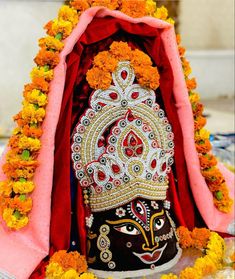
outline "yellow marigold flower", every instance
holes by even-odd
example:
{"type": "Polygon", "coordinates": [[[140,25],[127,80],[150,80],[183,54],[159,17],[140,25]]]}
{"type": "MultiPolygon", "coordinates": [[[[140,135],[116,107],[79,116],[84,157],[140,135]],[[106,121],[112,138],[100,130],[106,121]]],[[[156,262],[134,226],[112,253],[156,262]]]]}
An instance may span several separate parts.
{"type": "Polygon", "coordinates": [[[168,10],[163,6],[159,8],[157,8],[157,9],[155,13],[154,12],[154,17],[155,17],[162,20],[166,20],[168,16],[168,10]]]}
{"type": "Polygon", "coordinates": [[[167,274],[163,274],[160,279],[177,279],[178,278],[177,275],[173,274],[174,273],[171,273],[167,274]]]}
{"type": "Polygon", "coordinates": [[[12,192],[12,182],[10,181],[4,181],[0,182],[0,195],[4,196],[5,197],[10,197],[10,196],[12,192]]]}
{"type": "Polygon", "coordinates": [[[54,19],[56,20],[53,20],[51,27],[53,34],[57,35],[55,34],[61,33],[63,35],[63,39],[64,39],[70,35],[73,29],[73,25],[70,21],[66,21],[62,19],[58,20],[59,19],[54,19]]]}
{"type": "Polygon", "coordinates": [[[34,67],[31,72],[30,75],[31,79],[33,80],[35,78],[43,78],[47,81],[51,81],[53,78],[53,70],[49,70],[44,67],[34,67]]]}
{"type": "Polygon", "coordinates": [[[189,97],[191,105],[193,103],[195,103],[199,102],[200,98],[200,95],[198,93],[194,92],[190,93],[189,97]]]}
{"type": "Polygon", "coordinates": [[[67,271],[62,275],[61,279],[78,279],[79,277],[79,276],[75,269],[71,269],[67,271]]]}
{"type": "Polygon", "coordinates": [[[46,113],[44,108],[36,108],[34,104],[26,103],[28,102],[23,102],[22,116],[22,120],[23,119],[31,123],[33,123],[42,122],[45,117],[45,115],[46,113]]]}
{"type": "Polygon", "coordinates": [[[58,19],[61,20],[68,21],[72,23],[73,27],[78,23],[78,15],[76,10],[72,7],[66,6],[68,5],[63,5],[60,9],[58,15],[58,19]]]}
{"type": "Polygon", "coordinates": [[[46,48],[50,50],[52,50],[59,51],[59,52],[63,49],[64,45],[64,43],[57,39],[51,36],[47,36],[47,37],[39,39],[39,46],[42,48],[46,48]]]}
{"type": "Polygon", "coordinates": [[[205,276],[209,275],[213,273],[217,270],[217,266],[216,264],[210,257],[206,256],[205,257],[201,257],[197,259],[196,259],[194,267],[196,269],[197,273],[201,272],[203,276],[205,276]]]}
{"type": "Polygon", "coordinates": [[[181,59],[182,63],[183,70],[185,77],[188,77],[191,73],[192,71],[189,61],[184,58],[181,59]]]}
{"type": "Polygon", "coordinates": [[[197,274],[194,268],[190,267],[188,267],[186,268],[180,272],[179,279],[201,279],[202,277],[202,275],[201,274],[197,274]]]}
{"type": "Polygon", "coordinates": [[[147,0],[146,3],[146,8],[147,14],[152,16],[154,13],[156,9],[156,2],[155,2],[152,0],[147,0]]]}
{"type": "Polygon", "coordinates": [[[79,279],[97,279],[97,277],[92,273],[86,272],[82,274],[79,276],[79,279]]]}
{"type": "Polygon", "coordinates": [[[30,193],[34,190],[35,186],[33,182],[34,181],[27,181],[23,182],[17,181],[18,182],[13,182],[13,191],[16,193],[25,194],[30,193]]]}
{"type": "Polygon", "coordinates": [[[24,227],[28,224],[28,217],[25,215],[21,215],[20,213],[18,217],[15,213],[14,215],[14,210],[10,208],[5,208],[3,211],[3,219],[6,223],[9,228],[16,229],[16,230],[20,229],[24,227]]]}
{"type": "Polygon", "coordinates": [[[195,139],[196,141],[209,139],[210,135],[210,132],[204,128],[201,129],[195,133],[195,139]]]}
{"type": "Polygon", "coordinates": [[[169,23],[169,24],[174,25],[175,23],[174,19],[170,17],[171,18],[169,18],[165,21],[169,23]]]}
{"type": "Polygon", "coordinates": [[[47,95],[42,93],[40,90],[35,89],[33,90],[32,91],[27,93],[26,98],[27,101],[34,104],[38,104],[40,106],[45,106],[47,103],[47,95]]]}
{"type": "Polygon", "coordinates": [[[61,279],[62,275],[63,277],[64,272],[61,266],[57,263],[51,262],[46,268],[46,278],[49,279],[61,279]]]}
{"type": "Polygon", "coordinates": [[[29,137],[25,136],[23,136],[19,138],[19,148],[23,150],[28,149],[26,150],[34,151],[38,151],[41,147],[41,143],[39,139],[29,137]]]}

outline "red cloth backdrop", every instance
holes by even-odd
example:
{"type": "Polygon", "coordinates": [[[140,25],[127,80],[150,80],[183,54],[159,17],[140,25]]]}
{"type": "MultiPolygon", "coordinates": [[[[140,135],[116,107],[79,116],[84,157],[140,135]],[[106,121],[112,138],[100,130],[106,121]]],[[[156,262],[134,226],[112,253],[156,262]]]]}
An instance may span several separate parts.
{"type": "MultiPolygon", "coordinates": [[[[166,112],[168,119],[172,126],[175,137],[175,165],[173,168],[173,172],[170,176],[170,188],[168,194],[169,198],[172,202],[173,211],[178,225],[186,225],[191,229],[196,225],[198,226],[197,220],[202,224],[201,218],[197,210],[190,190],[183,150],[183,145],[182,132],[177,115],[174,97],[172,93],[173,77],[171,67],[165,53],[163,44],[160,37],[161,30],[158,30],[145,24],[135,24],[110,17],[104,18],[97,18],[93,20],[72,51],[67,58],[67,73],[63,99],[55,140],[55,154],[54,177],[52,199],[51,234],[51,242],[52,250],[68,249],[70,244],[71,207],[70,202],[70,174],[71,152],[71,135],[76,124],[80,116],[88,106],[88,99],[92,91],[86,81],[86,72],[91,67],[94,56],[99,52],[108,49],[110,45],[114,40],[118,41],[122,40],[128,42],[131,47],[138,48],[148,54],[158,68],[160,75],[160,90],[158,89],[156,93],[156,100],[166,112]]],[[[85,254],[86,244],[86,237],[83,202],[80,186],[77,196],[77,209],[78,229],[80,238],[81,252],[85,254]]]]}

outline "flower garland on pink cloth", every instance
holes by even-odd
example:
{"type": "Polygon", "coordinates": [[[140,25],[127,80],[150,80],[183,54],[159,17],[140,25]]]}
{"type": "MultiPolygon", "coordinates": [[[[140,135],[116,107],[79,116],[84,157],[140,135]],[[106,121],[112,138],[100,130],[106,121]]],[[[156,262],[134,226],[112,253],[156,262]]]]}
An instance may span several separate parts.
{"type": "MultiPolygon", "coordinates": [[[[3,171],[7,178],[6,180],[0,182],[0,213],[7,226],[12,229],[18,230],[26,226],[29,221],[29,214],[33,206],[33,202],[30,196],[35,187],[33,180],[38,163],[37,159],[41,146],[42,125],[45,118],[50,84],[53,79],[54,69],[59,62],[59,54],[64,49],[64,44],[63,40],[69,36],[77,24],[81,13],[87,9],[94,6],[103,6],[112,9],[120,10],[130,16],[135,17],[141,17],[147,15],[161,19],[173,24],[175,22],[169,17],[166,7],[157,8],[156,3],[152,0],[138,0],[138,5],[136,0],[123,0],[119,1],[115,0],[73,0],[69,5],[64,5],[59,9],[58,18],[48,22],[45,27],[47,31],[48,36],[40,39],[39,44],[40,49],[34,60],[37,66],[32,69],[31,74],[32,83],[25,85],[23,94],[24,98],[22,110],[14,117],[17,126],[14,130],[9,142],[9,150],[6,155],[6,162],[3,166],[3,171]]],[[[223,183],[219,191],[216,187],[215,196],[215,203],[221,211],[228,212],[229,210],[228,202],[224,203],[227,189],[225,184],[223,183]]],[[[209,185],[215,185],[214,181],[223,180],[222,175],[218,177],[218,172],[211,177],[211,173],[214,169],[208,169],[204,169],[205,178],[212,181],[209,185]]],[[[188,63],[184,62],[185,74],[187,71],[188,63]]],[[[200,112],[200,105],[198,105],[195,110],[200,112]]],[[[209,144],[208,140],[204,141],[209,144]]]]}
{"type": "Polygon", "coordinates": [[[229,192],[223,176],[221,172],[217,166],[217,160],[215,156],[211,152],[212,147],[209,138],[210,134],[209,131],[204,128],[206,124],[206,120],[203,116],[203,104],[200,103],[200,98],[199,94],[194,91],[197,86],[195,78],[191,78],[189,77],[192,71],[190,65],[189,61],[184,57],[185,49],[180,45],[181,41],[179,35],[177,35],[177,42],[180,56],[190,101],[192,108],[194,119],[194,127],[195,143],[199,158],[201,168],[201,172],[210,190],[213,195],[214,204],[220,211],[226,213],[230,212],[231,208],[233,204],[233,200],[229,196],[229,192]]]}

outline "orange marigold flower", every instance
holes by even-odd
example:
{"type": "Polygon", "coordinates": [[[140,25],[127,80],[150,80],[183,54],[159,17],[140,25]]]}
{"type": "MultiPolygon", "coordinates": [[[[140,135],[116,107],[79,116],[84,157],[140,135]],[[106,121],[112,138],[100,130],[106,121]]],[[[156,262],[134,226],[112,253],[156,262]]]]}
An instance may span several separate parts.
{"type": "Polygon", "coordinates": [[[198,153],[208,153],[212,148],[211,144],[209,139],[205,139],[207,140],[201,140],[197,142],[197,141],[195,142],[196,148],[198,153]]]}
{"type": "Polygon", "coordinates": [[[116,68],[118,63],[118,60],[111,56],[108,51],[102,51],[97,55],[95,56],[93,64],[97,67],[105,71],[109,71],[111,72],[115,71],[116,68]]]}
{"type": "Polygon", "coordinates": [[[187,90],[188,89],[190,91],[196,88],[197,86],[196,79],[194,78],[190,79],[186,79],[187,90]]]}
{"type": "Polygon", "coordinates": [[[51,20],[44,26],[44,30],[45,29],[47,34],[51,36],[55,36],[56,35],[52,29],[52,27],[53,21],[51,20]]]}
{"type": "Polygon", "coordinates": [[[184,47],[180,46],[178,48],[180,58],[181,56],[182,58],[185,54],[185,50],[186,51],[184,47]]]}
{"type": "Polygon", "coordinates": [[[70,269],[75,269],[79,274],[87,271],[87,264],[84,256],[81,255],[77,252],[73,252],[67,253],[66,250],[61,250],[57,252],[51,257],[50,262],[54,262],[59,264],[63,269],[65,271],[69,270],[70,269]]]}
{"type": "Polygon", "coordinates": [[[180,45],[181,43],[181,35],[180,34],[176,34],[176,39],[177,45],[180,45]]]}
{"type": "Polygon", "coordinates": [[[1,181],[0,184],[0,196],[6,197],[10,197],[10,196],[12,192],[12,182],[11,180],[7,180],[5,181],[1,181]]]}
{"type": "Polygon", "coordinates": [[[48,65],[52,68],[54,68],[59,62],[59,53],[57,52],[52,51],[45,49],[47,48],[42,48],[38,53],[34,60],[35,63],[39,66],[43,66],[48,65]]]}
{"type": "Polygon", "coordinates": [[[185,77],[188,77],[191,73],[192,71],[189,61],[184,58],[180,59],[182,60],[182,65],[185,77]]]}
{"type": "Polygon", "coordinates": [[[138,83],[142,86],[145,87],[155,90],[159,87],[159,83],[160,77],[158,71],[156,67],[148,66],[146,67],[136,67],[134,68],[138,83]]]}
{"type": "Polygon", "coordinates": [[[201,116],[203,112],[204,107],[203,104],[199,103],[193,103],[192,106],[193,113],[194,117],[201,116]]]}
{"type": "Polygon", "coordinates": [[[22,128],[22,132],[25,136],[30,137],[36,138],[40,138],[42,134],[42,128],[40,127],[35,126],[31,126],[27,124],[28,125],[24,125],[22,128]]]}
{"type": "Polygon", "coordinates": [[[14,198],[10,199],[9,199],[8,203],[8,207],[18,211],[23,215],[31,211],[32,207],[32,199],[30,197],[26,198],[25,195],[19,195],[21,196],[16,195],[14,198]]]}
{"type": "Polygon", "coordinates": [[[192,246],[193,245],[193,241],[191,236],[191,232],[185,227],[183,226],[179,226],[181,227],[178,227],[176,232],[179,237],[179,243],[182,248],[188,248],[192,246]]]}
{"type": "Polygon", "coordinates": [[[133,67],[137,67],[141,66],[139,67],[151,66],[152,64],[151,58],[148,55],[141,51],[137,49],[136,49],[131,52],[131,64],[133,67]]]}
{"type": "Polygon", "coordinates": [[[42,77],[35,77],[33,78],[32,79],[32,83],[25,86],[25,90],[29,91],[33,91],[31,90],[35,89],[39,90],[45,93],[48,93],[49,89],[49,83],[42,77]]]}
{"type": "Polygon", "coordinates": [[[131,17],[137,18],[142,17],[146,15],[147,15],[146,10],[146,1],[144,0],[137,0],[139,1],[133,0],[122,0],[121,5],[121,9],[119,10],[125,14],[129,15],[131,17]]]}
{"type": "Polygon", "coordinates": [[[91,6],[100,6],[107,7],[109,9],[114,10],[118,8],[119,6],[118,2],[120,1],[117,0],[90,0],[91,6]]]}
{"type": "Polygon", "coordinates": [[[216,165],[217,164],[217,160],[215,156],[212,154],[199,154],[200,165],[202,169],[207,169],[212,167],[216,165]]]}
{"type": "Polygon", "coordinates": [[[24,119],[22,117],[22,112],[19,112],[18,114],[13,117],[13,120],[17,122],[18,126],[21,127],[28,124],[28,122],[24,119]]]}
{"type": "Polygon", "coordinates": [[[216,193],[215,191],[214,200],[213,198],[215,206],[222,212],[227,213],[229,213],[231,210],[231,208],[233,204],[233,200],[229,197],[228,189],[225,183],[221,185],[220,188],[219,192],[221,193],[220,198],[219,200],[217,196],[216,198],[216,193]]]}
{"type": "Polygon", "coordinates": [[[128,62],[131,58],[131,49],[126,42],[113,42],[110,47],[110,52],[114,58],[120,61],[124,60],[128,60],[128,62]]]}
{"type": "Polygon", "coordinates": [[[196,131],[201,129],[205,126],[207,121],[205,117],[201,116],[197,116],[194,120],[194,130],[196,131]]]}
{"type": "Polygon", "coordinates": [[[90,7],[90,6],[87,0],[75,0],[71,2],[70,1],[70,5],[75,9],[79,11],[84,11],[90,7]]]}
{"type": "Polygon", "coordinates": [[[86,77],[87,80],[90,86],[94,89],[106,89],[110,87],[112,81],[112,77],[109,71],[102,71],[101,69],[97,67],[93,67],[92,69],[88,70],[86,77]]]}
{"type": "Polygon", "coordinates": [[[48,50],[60,51],[59,52],[63,49],[64,46],[64,43],[57,39],[51,36],[47,36],[47,37],[39,39],[39,46],[42,48],[46,48],[48,50]]]}
{"type": "Polygon", "coordinates": [[[207,244],[210,237],[210,230],[209,230],[205,228],[194,228],[191,234],[191,235],[193,242],[193,246],[196,248],[200,249],[205,248],[207,244]]]}
{"type": "Polygon", "coordinates": [[[224,182],[224,178],[222,174],[219,169],[215,167],[210,167],[212,168],[202,170],[202,174],[206,180],[210,182],[211,183],[219,185],[220,184],[224,182]]]}

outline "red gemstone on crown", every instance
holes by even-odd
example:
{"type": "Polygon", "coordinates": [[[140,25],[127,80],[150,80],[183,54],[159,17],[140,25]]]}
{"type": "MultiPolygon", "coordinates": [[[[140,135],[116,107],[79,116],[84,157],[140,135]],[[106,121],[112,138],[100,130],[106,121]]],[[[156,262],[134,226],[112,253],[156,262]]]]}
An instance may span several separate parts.
{"type": "Polygon", "coordinates": [[[142,146],[136,149],[136,153],[137,155],[141,155],[143,152],[143,147],[142,146]]]}
{"type": "Polygon", "coordinates": [[[115,92],[110,93],[109,95],[112,100],[116,100],[118,98],[118,94],[115,92]]]}
{"type": "Polygon", "coordinates": [[[106,176],[104,172],[99,170],[98,173],[98,178],[100,181],[104,181],[106,177],[106,176]]]}
{"type": "Polygon", "coordinates": [[[165,161],[162,166],[162,171],[165,171],[167,166],[165,161]]]}
{"type": "Polygon", "coordinates": [[[125,153],[128,157],[132,157],[134,153],[132,149],[128,148],[125,149],[125,153]]]}
{"type": "Polygon", "coordinates": [[[104,146],[104,141],[101,139],[99,139],[98,142],[98,147],[100,147],[104,146]]]}
{"type": "Polygon", "coordinates": [[[132,136],[130,139],[130,145],[133,146],[137,145],[137,143],[136,139],[132,136]]]}
{"type": "Polygon", "coordinates": [[[134,115],[131,113],[129,113],[127,117],[128,121],[132,122],[134,119],[134,115]]]}
{"type": "Polygon", "coordinates": [[[123,70],[121,73],[121,77],[125,80],[127,77],[127,71],[123,70]]]}
{"type": "Polygon", "coordinates": [[[133,92],[131,95],[132,99],[137,99],[139,96],[139,92],[133,92]]]}
{"type": "Polygon", "coordinates": [[[156,162],[157,164],[156,159],[154,159],[151,163],[151,167],[153,170],[156,166],[156,162]]]}
{"type": "Polygon", "coordinates": [[[120,171],[120,167],[117,165],[113,164],[112,167],[113,172],[115,173],[119,173],[120,171]]]}

